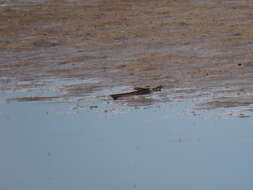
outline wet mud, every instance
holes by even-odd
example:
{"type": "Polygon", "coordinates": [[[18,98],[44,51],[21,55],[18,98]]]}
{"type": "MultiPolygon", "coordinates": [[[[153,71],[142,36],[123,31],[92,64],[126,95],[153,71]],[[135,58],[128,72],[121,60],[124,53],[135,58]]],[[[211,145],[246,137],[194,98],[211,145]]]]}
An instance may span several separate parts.
{"type": "Polygon", "coordinates": [[[252,114],[253,85],[253,2],[249,0],[236,1],[232,0],[173,0],[141,0],[137,1],[129,0],[66,0],[46,1],[5,1],[0,4],[0,92],[13,92],[13,96],[6,101],[48,101],[76,99],[85,101],[86,97],[95,97],[100,102],[103,94],[102,101],[108,101],[119,104],[121,101],[114,102],[110,99],[109,94],[122,92],[121,87],[126,92],[136,87],[156,86],[160,85],[164,87],[162,91],[155,94],[121,100],[126,105],[135,106],[150,105],[161,102],[193,100],[195,109],[231,108],[242,107],[248,114],[252,114]],[[28,93],[37,90],[43,91],[41,95],[35,96],[28,93]],[[20,97],[16,92],[27,91],[28,95],[20,97]]]}

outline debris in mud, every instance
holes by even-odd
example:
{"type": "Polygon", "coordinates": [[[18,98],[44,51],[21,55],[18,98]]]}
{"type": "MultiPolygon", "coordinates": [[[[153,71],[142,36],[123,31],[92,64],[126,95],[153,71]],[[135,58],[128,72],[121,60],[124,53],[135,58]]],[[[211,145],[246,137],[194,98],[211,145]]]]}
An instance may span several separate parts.
{"type": "Polygon", "coordinates": [[[91,106],[88,107],[92,110],[93,109],[95,109],[99,107],[96,105],[93,105],[91,106]]]}
{"type": "Polygon", "coordinates": [[[159,86],[158,86],[154,88],[140,88],[138,87],[133,89],[136,90],[131,92],[125,93],[115,94],[109,95],[115,100],[119,99],[118,98],[130,96],[141,95],[151,94],[153,92],[157,91],[161,91],[162,87],[161,85],[159,86]]]}
{"type": "Polygon", "coordinates": [[[39,101],[45,101],[55,99],[60,97],[54,96],[50,96],[48,97],[28,97],[12,98],[8,99],[7,102],[11,101],[24,102],[39,101]]]}

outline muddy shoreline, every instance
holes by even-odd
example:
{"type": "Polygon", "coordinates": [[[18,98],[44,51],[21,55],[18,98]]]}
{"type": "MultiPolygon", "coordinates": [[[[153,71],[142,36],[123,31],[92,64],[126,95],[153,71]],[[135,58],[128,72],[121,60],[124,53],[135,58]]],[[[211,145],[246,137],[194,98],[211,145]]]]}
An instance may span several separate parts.
{"type": "MultiPolygon", "coordinates": [[[[30,3],[23,2],[18,4],[2,3],[0,7],[0,88],[1,92],[31,91],[42,88],[49,92],[53,90],[53,95],[47,96],[54,100],[58,98],[63,99],[77,98],[84,99],[88,96],[95,96],[104,90],[111,89],[112,93],[118,92],[117,87],[125,87],[129,89],[136,87],[155,86],[162,85],[165,89],[157,95],[146,96],[141,98],[142,103],[153,104],[157,102],[180,101],[187,99],[196,99],[196,108],[203,109],[226,108],[244,106],[247,111],[252,110],[253,84],[253,15],[252,11],[253,3],[248,0],[238,1],[224,0],[220,1],[212,0],[205,1],[197,0],[182,1],[154,0],[127,1],[119,0],[106,1],[102,0],[74,0],[66,1],[60,0],[54,1],[50,0],[30,3]]],[[[16,101],[44,101],[48,97],[17,97],[16,101]]],[[[130,99],[128,105],[141,105],[138,98],[130,99]]],[[[14,95],[12,101],[16,100],[14,95]]]]}

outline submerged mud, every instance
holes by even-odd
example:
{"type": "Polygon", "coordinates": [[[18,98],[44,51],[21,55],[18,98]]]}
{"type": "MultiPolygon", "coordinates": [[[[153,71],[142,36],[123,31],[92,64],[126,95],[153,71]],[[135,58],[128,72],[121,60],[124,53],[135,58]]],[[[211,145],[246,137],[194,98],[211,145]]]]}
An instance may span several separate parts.
{"type": "Polygon", "coordinates": [[[11,3],[7,1],[0,4],[0,92],[13,92],[12,97],[7,98],[8,101],[54,101],[58,98],[62,101],[73,99],[84,100],[91,96],[103,101],[112,101],[108,95],[112,93],[121,93],[120,88],[127,91],[135,87],[156,86],[161,85],[165,88],[160,92],[145,96],[129,98],[114,103],[123,103],[132,106],[150,105],[161,102],[192,100],[196,109],[228,108],[242,106],[250,114],[252,109],[253,89],[253,15],[252,11],[253,2],[249,0],[236,1],[226,0],[187,0],[141,0],[137,1],[129,0],[66,0],[46,1],[19,1],[11,3]],[[29,96],[21,97],[16,93],[20,91],[27,91],[29,96]],[[35,96],[32,91],[44,91],[35,96]]]}

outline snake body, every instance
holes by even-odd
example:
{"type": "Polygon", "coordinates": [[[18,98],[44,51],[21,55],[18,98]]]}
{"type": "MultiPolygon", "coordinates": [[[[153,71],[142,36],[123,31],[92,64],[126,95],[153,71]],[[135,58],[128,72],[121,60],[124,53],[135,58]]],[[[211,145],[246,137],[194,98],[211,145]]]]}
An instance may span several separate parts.
{"type": "Polygon", "coordinates": [[[120,98],[125,97],[137,95],[141,95],[150,94],[155,91],[160,91],[162,87],[163,86],[158,86],[154,88],[135,88],[135,91],[125,93],[115,94],[109,95],[115,100],[116,100],[120,98]]]}

